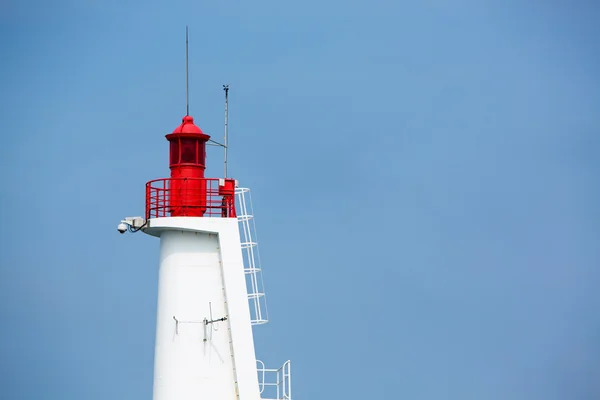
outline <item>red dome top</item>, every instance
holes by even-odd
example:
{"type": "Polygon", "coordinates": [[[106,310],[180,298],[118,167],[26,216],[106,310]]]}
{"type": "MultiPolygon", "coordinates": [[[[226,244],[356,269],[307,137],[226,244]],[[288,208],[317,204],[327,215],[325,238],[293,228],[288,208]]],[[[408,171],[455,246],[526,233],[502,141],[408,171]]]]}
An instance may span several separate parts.
{"type": "Polygon", "coordinates": [[[188,115],[183,118],[182,123],[182,124],[177,127],[173,132],[174,134],[181,133],[188,133],[199,134],[203,135],[204,134],[200,128],[196,125],[195,126],[193,117],[188,115]]]}
{"type": "Polygon", "coordinates": [[[210,136],[205,134],[198,126],[194,124],[194,120],[193,117],[188,115],[188,116],[183,117],[182,122],[171,134],[166,135],[166,138],[170,140],[175,137],[180,136],[192,137],[198,135],[204,140],[206,141],[210,139],[210,136]]]}

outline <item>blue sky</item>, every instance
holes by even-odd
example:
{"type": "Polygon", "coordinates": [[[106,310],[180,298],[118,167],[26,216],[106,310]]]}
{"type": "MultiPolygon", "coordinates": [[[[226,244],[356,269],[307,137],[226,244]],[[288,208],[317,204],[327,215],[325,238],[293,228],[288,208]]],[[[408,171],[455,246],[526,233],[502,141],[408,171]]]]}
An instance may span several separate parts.
{"type": "MultiPolygon", "coordinates": [[[[218,140],[222,136],[222,84],[230,83],[230,173],[252,190],[271,322],[254,330],[258,356],[272,367],[292,359],[294,395],[297,400],[388,398],[392,399],[583,400],[600,398],[600,270],[599,155],[600,147],[600,28],[597,23],[600,7],[591,1],[349,1],[259,2],[57,1],[53,4],[7,0],[0,3],[1,85],[0,128],[3,133],[0,250],[0,397],[8,399],[151,399],[157,279],[158,240],[141,234],[120,236],[115,228],[122,216],[143,214],[145,181],[169,176],[166,134],[176,128],[185,112],[184,25],[190,25],[191,113],[201,128],[218,140]]],[[[221,175],[221,151],[210,149],[208,176],[221,175]]]]}

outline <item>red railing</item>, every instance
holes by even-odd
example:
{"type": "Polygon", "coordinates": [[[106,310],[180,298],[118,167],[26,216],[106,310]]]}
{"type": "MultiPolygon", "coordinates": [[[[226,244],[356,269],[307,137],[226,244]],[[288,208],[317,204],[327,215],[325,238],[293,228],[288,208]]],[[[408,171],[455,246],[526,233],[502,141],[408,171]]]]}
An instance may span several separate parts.
{"type": "Polygon", "coordinates": [[[165,178],[149,181],[146,185],[146,217],[151,218],[175,216],[236,218],[236,214],[234,197],[235,191],[235,181],[231,179],[203,178],[165,178]]]}

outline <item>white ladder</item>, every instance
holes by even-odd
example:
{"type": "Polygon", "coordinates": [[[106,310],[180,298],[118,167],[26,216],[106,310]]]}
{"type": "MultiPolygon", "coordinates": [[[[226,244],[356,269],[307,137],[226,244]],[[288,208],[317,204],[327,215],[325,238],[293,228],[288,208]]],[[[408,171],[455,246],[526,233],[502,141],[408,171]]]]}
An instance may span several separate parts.
{"type": "Polygon", "coordinates": [[[241,246],[244,260],[244,268],[252,325],[258,325],[268,323],[268,314],[259,254],[250,192],[249,188],[236,188],[236,197],[238,202],[237,213],[237,218],[240,225],[241,246]]]}

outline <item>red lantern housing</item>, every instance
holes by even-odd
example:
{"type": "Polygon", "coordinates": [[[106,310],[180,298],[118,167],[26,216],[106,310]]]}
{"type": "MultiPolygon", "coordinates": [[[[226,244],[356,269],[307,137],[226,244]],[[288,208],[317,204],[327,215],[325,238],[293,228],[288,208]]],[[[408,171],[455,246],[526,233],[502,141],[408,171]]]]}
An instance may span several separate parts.
{"type": "Polygon", "coordinates": [[[202,217],[206,211],[207,205],[207,183],[204,176],[206,161],[206,142],[210,139],[209,135],[204,134],[200,128],[194,124],[193,116],[184,116],[182,124],[166,137],[170,144],[170,164],[171,176],[169,192],[169,211],[172,216],[191,216],[202,217]]]}

